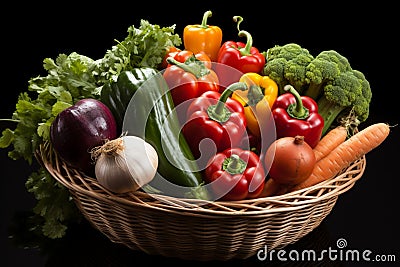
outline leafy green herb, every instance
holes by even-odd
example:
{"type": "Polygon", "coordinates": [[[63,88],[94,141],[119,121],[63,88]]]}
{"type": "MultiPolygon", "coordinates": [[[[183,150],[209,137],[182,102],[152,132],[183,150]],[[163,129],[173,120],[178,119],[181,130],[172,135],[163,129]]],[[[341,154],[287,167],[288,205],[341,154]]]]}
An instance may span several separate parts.
{"type": "MultiPolygon", "coordinates": [[[[34,155],[40,144],[50,140],[50,126],[54,119],[61,111],[75,103],[80,99],[91,98],[99,99],[102,86],[111,79],[115,78],[121,71],[128,70],[138,67],[147,67],[158,68],[168,50],[172,46],[178,46],[182,43],[179,35],[174,34],[175,26],[165,27],[151,24],[145,20],[141,20],[139,29],[132,25],[128,29],[128,35],[123,41],[119,42],[106,52],[103,58],[95,60],[83,55],[73,52],[68,55],[64,54],[59,54],[56,59],[44,58],[43,67],[47,72],[47,76],[39,76],[29,79],[28,91],[20,93],[12,118],[3,120],[13,121],[17,124],[15,128],[3,130],[0,139],[0,148],[12,147],[8,154],[11,159],[24,159],[31,164],[34,159],[34,155]]],[[[69,221],[74,220],[80,216],[75,216],[78,212],[71,199],[68,190],[56,181],[42,166],[27,179],[26,186],[29,192],[33,193],[38,201],[34,209],[35,213],[43,218],[42,232],[45,237],[57,238],[64,236],[69,221]]]]}
{"type": "Polygon", "coordinates": [[[68,189],[59,183],[42,167],[37,171],[32,173],[29,177],[25,184],[28,191],[34,194],[35,198],[37,199],[37,203],[33,210],[36,215],[44,218],[43,226],[42,230],[44,235],[51,238],[59,238],[65,235],[68,222],[73,221],[78,221],[82,218],[79,212],[69,193],[68,189]]]}
{"type": "Polygon", "coordinates": [[[110,76],[116,76],[123,70],[131,70],[138,67],[145,67],[158,68],[168,50],[172,46],[178,46],[182,44],[182,41],[178,34],[174,34],[175,29],[175,25],[167,27],[161,27],[158,25],[154,25],[145,20],[141,20],[139,28],[135,28],[133,25],[128,28],[128,36],[123,41],[119,42],[109,50],[106,53],[103,59],[99,63],[99,76],[106,81],[113,78],[110,76]]]}
{"type": "Polygon", "coordinates": [[[12,116],[12,120],[16,121],[18,126],[13,130],[7,129],[3,131],[3,139],[0,139],[0,147],[7,147],[13,143],[14,149],[9,152],[9,156],[13,159],[18,159],[22,158],[32,163],[34,153],[37,149],[39,144],[50,139],[49,134],[50,126],[56,115],[65,108],[70,106],[79,99],[89,97],[97,98],[99,95],[99,90],[93,72],[96,66],[93,60],[87,57],[72,52],[70,55],[60,54],[55,61],[46,57],[44,61],[44,68],[49,74],[44,77],[37,77],[29,79],[28,92],[22,92],[19,97],[16,105],[16,109],[12,116]],[[36,93],[37,97],[33,100],[30,95],[34,95],[36,93]]]}

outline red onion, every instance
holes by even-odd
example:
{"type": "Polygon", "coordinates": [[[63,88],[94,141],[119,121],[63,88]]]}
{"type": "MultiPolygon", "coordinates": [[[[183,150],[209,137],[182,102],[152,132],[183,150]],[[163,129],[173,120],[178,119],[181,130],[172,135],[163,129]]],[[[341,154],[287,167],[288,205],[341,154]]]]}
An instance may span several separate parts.
{"type": "Polygon", "coordinates": [[[50,129],[50,137],[53,147],[60,157],[71,167],[82,171],[88,174],[93,174],[94,170],[94,163],[91,157],[91,150],[95,147],[103,144],[107,141],[117,138],[117,131],[115,119],[107,106],[98,100],[94,99],[82,99],[72,106],[59,113],[53,122],[50,129]]]}

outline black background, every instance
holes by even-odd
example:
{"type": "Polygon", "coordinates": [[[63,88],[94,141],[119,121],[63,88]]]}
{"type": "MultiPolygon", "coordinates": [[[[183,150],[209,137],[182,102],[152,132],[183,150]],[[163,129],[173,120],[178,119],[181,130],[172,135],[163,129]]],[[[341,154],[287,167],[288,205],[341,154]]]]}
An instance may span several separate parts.
{"type": "MultiPolygon", "coordinates": [[[[350,6],[350,2],[328,2],[322,6],[307,5],[303,2],[292,3],[283,1],[279,4],[266,1],[258,2],[249,1],[236,3],[229,2],[216,6],[217,1],[144,3],[140,8],[132,2],[127,4],[112,1],[101,5],[97,2],[82,8],[81,3],[65,2],[51,5],[10,3],[9,8],[2,10],[2,44],[1,59],[2,69],[0,97],[1,109],[0,118],[11,118],[19,93],[27,90],[27,82],[30,77],[46,74],[41,66],[45,57],[55,58],[60,53],[77,52],[95,59],[103,57],[104,53],[118,40],[123,40],[130,25],[138,27],[141,19],[163,26],[176,25],[176,33],[181,34],[185,25],[201,23],[203,13],[207,10],[213,11],[213,16],[208,21],[210,25],[219,25],[223,30],[224,40],[239,40],[232,16],[239,15],[245,18],[240,27],[252,33],[254,45],[262,51],[277,44],[295,42],[308,49],[314,55],[323,50],[334,49],[348,58],[353,68],[362,71],[370,82],[373,94],[370,117],[359,127],[363,127],[378,122],[385,122],[394,126],[385,142],[367,155],[367,166],[363,177],[347,192],[340,196],[333,210],[316,230],[295,244],[295,248],[317,248],[333,246],[338,238],[346,238],[349,248],[362,250],[369,249],[375,254],[395,254],[398,265],[400,258],[398,247],[399,225],[398,213],[399,177],[398,170],[400,129],[394,125],[399,124],[398,73],[398,18],[395,6],[368,4],[350,6]]],[[[23,222],[25,214],[30,212],[35,203],[34,196],[27,192],[24,184],[33,167],[23,160],[12,161],[7,155],[8,150],[0,150],[1,173],[1,251],[0,266],[138,266],[139,261],[149,264],[161,261],[167,265],[197,265],[196,263],[147,255],[113,244],[85,223],[71,227],[64,239],[42,244],[36,248],[22,248],[31,239],[23,237],[23,222]],[[11,226],[21,228],[18,240],[8,238],[11,226]]],[[[233,261],[228,263],[233,266],[268,266],[269,262],[260,262],[253,258],[245,261],[233,261]]],[[[366,262],[326,262],[324,266],[365,266],[366,262]]],[[[0,128],[13,127],[12,123],[0,122],[0,128]]],[[[391,264],[374,262],[370,265],[387,266],[391,264]]],[[[277,262],[274,266],[289,266],[288,263],[277,262]]],[[[307,266],[297,263],[292,266],[307,266]]]]}

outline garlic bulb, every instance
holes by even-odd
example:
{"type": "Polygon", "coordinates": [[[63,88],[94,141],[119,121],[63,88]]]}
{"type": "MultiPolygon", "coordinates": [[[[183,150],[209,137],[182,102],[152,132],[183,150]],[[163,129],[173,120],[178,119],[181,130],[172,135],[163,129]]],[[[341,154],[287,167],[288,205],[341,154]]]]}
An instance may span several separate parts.
{"type": "Polygon", "coordinates": [[[124,193],[137,190],[152,180],[156,173],[158,165],[158,156],[156,150],[142,138],[135,136],[124,136],[108,141],[103,145],[94,149],[92,153],[96,161],[95,164],[95,176],[99,183],[107,189],[115,193],[124,193]]]}

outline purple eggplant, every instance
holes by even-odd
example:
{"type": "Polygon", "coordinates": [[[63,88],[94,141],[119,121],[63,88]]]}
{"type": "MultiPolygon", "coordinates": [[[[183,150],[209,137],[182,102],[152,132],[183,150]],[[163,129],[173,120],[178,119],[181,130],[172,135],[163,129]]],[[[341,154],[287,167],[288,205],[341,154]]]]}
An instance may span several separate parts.
{"type": "Polygon", "coordinates": [[[117,129],[116,122],[109,108],[99,100],[89,98],[80,100],[74,105],[66,109],[59,113],[53,122],[50,129],[50,139],[54,149],[62,159],[71,167],[84,172],[90,175],[94,173],[94,164],[90,152],[95,147],[103,144],[107,140],[111,140],[117,138],[117,129]]]}

